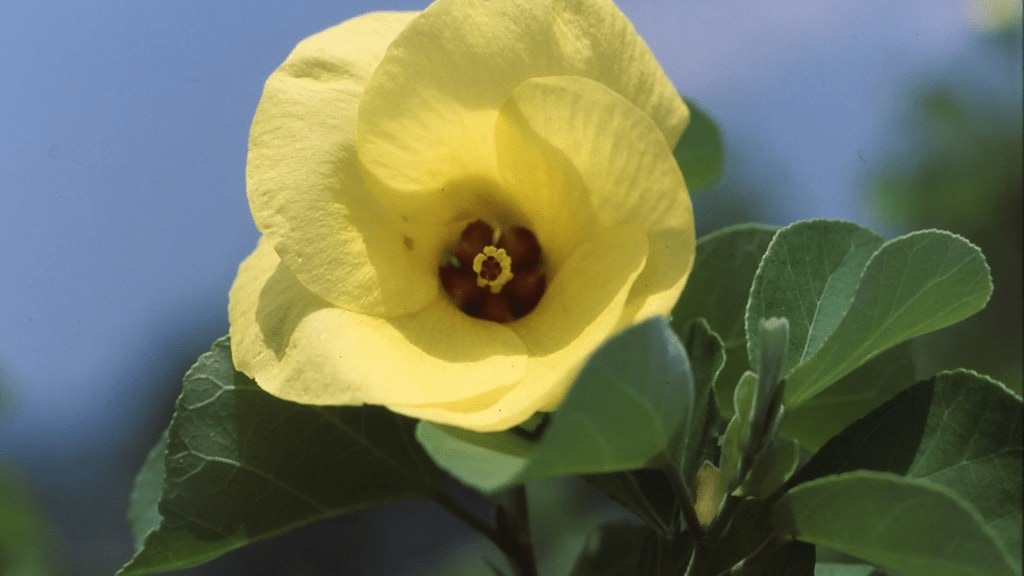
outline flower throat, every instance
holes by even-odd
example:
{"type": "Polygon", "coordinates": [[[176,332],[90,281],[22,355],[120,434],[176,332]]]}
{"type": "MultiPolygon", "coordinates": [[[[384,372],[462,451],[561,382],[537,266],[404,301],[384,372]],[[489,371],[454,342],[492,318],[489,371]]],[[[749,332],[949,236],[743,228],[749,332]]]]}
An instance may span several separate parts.
{"type": "Polygon", "coordinates": [[[498,322],[507,322],[523,317],[537,306],[546,288],[546,277],[541,264],[542,251],[535,235],[525,227],[514,227],[500,232],[480,219],[471,223],[462,231],[449,260],[439,267],[439,275],[442,285],[452,302],[465,313],[476,318],[498,322]]]}

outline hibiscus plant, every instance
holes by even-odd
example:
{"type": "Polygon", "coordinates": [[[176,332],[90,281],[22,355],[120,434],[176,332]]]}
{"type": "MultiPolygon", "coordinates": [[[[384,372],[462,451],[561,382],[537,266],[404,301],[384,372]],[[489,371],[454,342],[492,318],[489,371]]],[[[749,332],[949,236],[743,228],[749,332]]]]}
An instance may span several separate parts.
{"type": "Polygon", "coordinates": [[[998,382],[971,371],[915,374],[909,340],[960,321],[984,307],[993,287],[980,250],[957,235],[931,229],[888,240],[850,221],[810,220],[779,229],[762,225],[734,226],[696,240],[689,193],[713,183],[722,165],[722,142],[711,118],[679,95],[633,27],[609,0],[439,0],[420,13],[370,13],[303,40],[268,80],[251,128],[246,191],[261,240],[240,268],[229,298],[230,332],[189,370],[170,426],[139,472],[129,514],[137,551],[119,574],[150,574],[195,566],[254,541],[324,518],[404,499],[432,499],[492,542],[476,573],[538,574],[527,487],[547,478],[574,477],[621,506],[621,520],[596,527],[574,559],[555,574],[846,575],[894,572],[912,576],[1021,575],[1021,399],[998,382]],[[462,501],[471,491],[492,504],[487,518],[462,501]]]}

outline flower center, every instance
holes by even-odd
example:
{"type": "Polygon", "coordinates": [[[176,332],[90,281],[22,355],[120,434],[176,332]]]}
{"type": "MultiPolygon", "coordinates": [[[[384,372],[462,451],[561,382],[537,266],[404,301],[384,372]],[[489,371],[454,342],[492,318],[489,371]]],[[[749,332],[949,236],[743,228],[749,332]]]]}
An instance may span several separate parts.
{"type": "Polygon", "coordinates": [[[452,302],[464,312],[474,317],[497,322],[507,322],[523,317],[537,306],[546,288],[546,278],[541,261],[541,250],[535,235],[525,227],[514,227],[501,232],[479,219],[469,224],[462,232],[447,261],[440,266],[439,275],[442,285],[452,302]]]}
{"type": "Polygon", "coordinates": [[[491,294],[498,294],[506,283],[514,277],[512,270],[512,259],[508,255],[505,249],[492,246],[488,246],[474,257],[472,269],[477,275],[476,283],[479,288],[489,287],[491,294]]]}

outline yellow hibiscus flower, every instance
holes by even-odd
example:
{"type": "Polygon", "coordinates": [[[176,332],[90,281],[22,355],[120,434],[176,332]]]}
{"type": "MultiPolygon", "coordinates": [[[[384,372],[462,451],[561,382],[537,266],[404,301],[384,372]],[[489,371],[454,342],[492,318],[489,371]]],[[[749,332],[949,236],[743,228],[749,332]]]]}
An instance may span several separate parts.
{"type": "Polygon", "coordinates": [[[256,225],[263,235],[256,250],[241,266],[230,295],[230,331],[234,364],[271,394],[300,403],[328,405],[378,404],[409,416],[480,431],[505,429],[558,406],[588,356],[613,333],[649,317],[668,314],[682,289],[693,262],[695,241],[689,195],[671,151],[688,121],[688,111],[649,50],[622,13],[607,0],[439,0],[420,13],[370,13],[305,39],[269,78],[253,122],[247,168],[247,192],[256,225]]]}

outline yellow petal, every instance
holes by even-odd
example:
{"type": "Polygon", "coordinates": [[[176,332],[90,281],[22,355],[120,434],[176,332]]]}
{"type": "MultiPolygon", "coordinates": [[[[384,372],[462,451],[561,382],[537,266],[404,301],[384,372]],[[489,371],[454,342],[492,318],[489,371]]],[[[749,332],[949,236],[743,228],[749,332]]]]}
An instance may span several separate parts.
{"type": "Polygon", "coordinates": [[[355,121],[358,101],[364,85],[391,40],[415,14],[374,13],[356,18],[304,40],[268,80],[252,126],[247,169],[248,194],[255,222],[300,281],[317,295],[338,306],[355,311],[392,317],[421,309],[437,297],[436,266],[445,240],[457,232],[408,225],[384,209],[366,188],[355,153],[355,121]]]}
{"type": "Polygon", "coordinates": [[[628,307],[628,323],[657,314],[667,314],[677,300],[694,260],[695,238],[690,198],[672,153],[654,122],[629,101],[601,84],[585,78],[564,76],[534,79],[520,85],[502,108],[495,129],[499,170],[510,197],[519,203],[515,208],[526,215],[544,250],[555,265],[592,231],[625,224],[638,225],[648,230],[649,253],[646,267],[634,286],[628,307]]]}
{"type": "Polygon", "coordinates": [[[508,325],[524,340],[529,352],[529,362],[522,380],[506,391],[496,390],[457,402],[425,405],[409,402],[389,406],[394,410],[415,417],[480,431],[505,429],[520,423],[538,411],[552,410],[561,402],[588,356],[615,332],[633,281],[644,266],[647,250],[644,231],[632,226],[624,226],[605,231],[577,249],[559,270],[537,308],[525,317],[508,325]]]}
{"type": "Polygon", "coordinates": [[[695,239],[693,229],[662,229],[648,233],[649,250],[647,263],[643,271],[634,283],[620,322],[620,327],[624,328],[652,317],[668,315],[680,297],[693,265],[695,254],[695,239]]]}
{"type": "MultiPolygon", "coordinates": [[[[599,231],[596,215],[588,194],[588,184],[569,156],[553,142],[549,141],[545,126],[535,127],[535,122],[544,123],[549,115],[544,110],[529,108],[538,102],[529,99],[524,104],[528,107],[524,112],[517,97],[522,91],[531,92],[530,87],[539,86],[535,81],[527,81],[505,102],[495,124],[494,135],[499,171],[503,186],[512,205],[510,211],[521,215],[522,221],[517,223],[532,230],[540,243],[548,266],[556,269],[594,232],[599,231]]],[[[563,145],[574,137],[570,134],[557,137],[557,144],[563,145]]],[[[564,128],[560,120],[556,119],[555,133],[564,128]]],[[[588,130],[581,138],[591,137],[592,130],[588,130]]]]}
{"type": "Polygon", "coordinates": [[[442,222],[465,217],[460,207],[487,200],[500,192],[488,188],[496,174],[492,128],[498,109],[517,86],[530,78],[557,75],[574,75],[592,78],[622,95],[653,120],[667,142],[674,145],[688,119],[688,111],[650,51],[625,17],[609,0],[438,0],[412,21],[392,43],[367,86],[360,108],[358,122],[359,154],[380,195],[406,217],[430,216],[442,222]]]}
{"type": "Polygon", "coordinates": [[[237,369],[254,378],[261,387],[277,397],[306,404],[330,405],[450,402],[475,396],[522,380],[526,367],[525,348],[519,338],[505,325],[472,319],[440,297],[421,311],[397,318],[385,319],[338,309],[307,291],[281,262],[273,249],[265,239],[242,265],[230,294],[229,312],[233,359],[237,369]]]}

